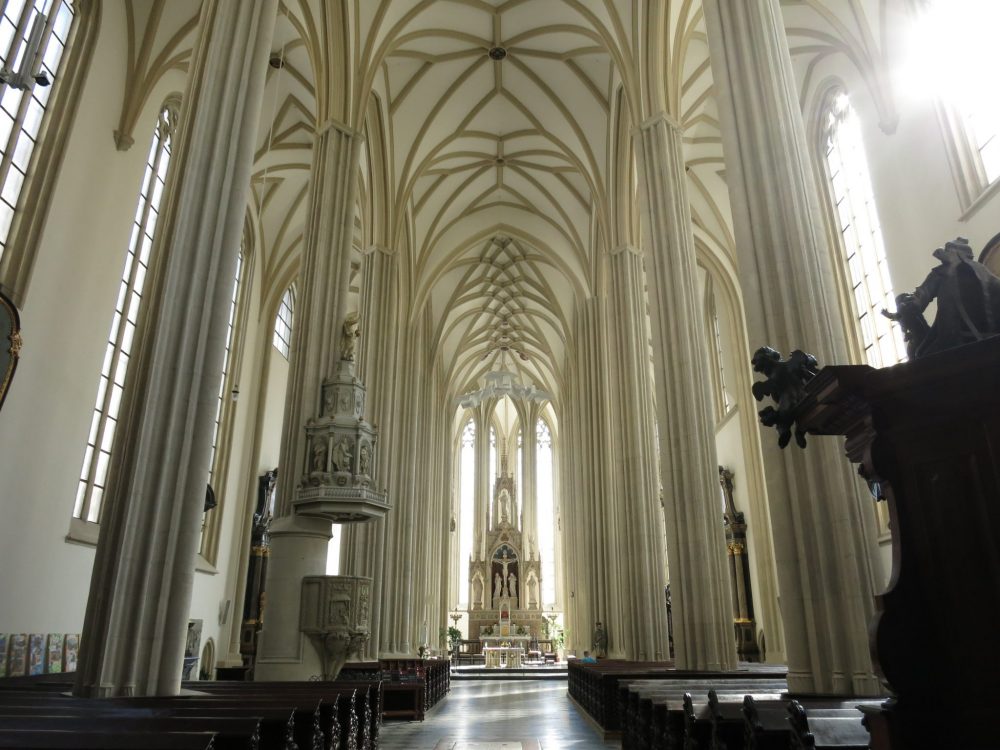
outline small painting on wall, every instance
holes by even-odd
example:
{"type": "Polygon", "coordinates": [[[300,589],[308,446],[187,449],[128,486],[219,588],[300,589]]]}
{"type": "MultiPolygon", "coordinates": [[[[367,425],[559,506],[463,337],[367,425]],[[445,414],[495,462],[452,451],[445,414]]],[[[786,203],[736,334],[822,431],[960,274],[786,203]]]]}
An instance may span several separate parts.
{"type": "Polygon", "coordinates": [[[9,650],[7,672],[7,676],[21,676],[26,673],[27,665],[27,658],[28,636],[25,634],[11,634],[8,648],[9,650]]]}
{"type": "Polygon", "coordinates": [[[61,634],[48,634],[48,643],[46,661],[46,673],[61,673],[63,670],[63,658],[64,636],[61,634]]]}
{"type": "Polygon", "coordinates": [[[80,634],[68,634],[65,636],[64,649],[63,672],[76,672],[77,668],[77,660],[80,642],[80,634]]]}
{"type": "Polygon", "coordinates": [[[31,675],[37,675],[44,674],[45,666],[45,642],[46,638],[45,634],[32,634],[29,636],[28,649],[28,673],[31,675]]]}

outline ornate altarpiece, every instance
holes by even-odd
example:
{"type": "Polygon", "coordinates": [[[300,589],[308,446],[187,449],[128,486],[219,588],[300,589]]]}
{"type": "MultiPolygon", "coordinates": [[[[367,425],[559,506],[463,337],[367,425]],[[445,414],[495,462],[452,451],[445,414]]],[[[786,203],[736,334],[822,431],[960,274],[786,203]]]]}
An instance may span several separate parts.
{"type": "Polygon", "coordinates": [[[538,638],[541,631],[541,568],[536,549],[527,550],[522,530],[514,478],[508,471],[506,456],[501,457],[501,476],[497,478],[491,500],[489,517],[490,527],[487,533],[485,559],[471,561],[469,570],[470,600],[470,634],[484,635],[483,629],[509,629],[508,633],[492,632],[498,636],[514,636],[519,626],[538,638]]]}

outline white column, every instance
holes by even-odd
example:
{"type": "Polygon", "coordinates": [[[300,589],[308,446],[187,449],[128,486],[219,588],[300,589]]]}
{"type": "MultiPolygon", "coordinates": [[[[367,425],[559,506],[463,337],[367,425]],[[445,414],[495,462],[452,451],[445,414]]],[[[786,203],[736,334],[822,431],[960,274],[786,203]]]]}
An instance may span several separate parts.
{"type": "MultiPolygon", "coordinates": [[[[628,617],[615,599],[622,586],[618,566],[624,553],[613,540],[617,535],[608,531],[618,523],[619,512],[610,500],[609,462],[610,424],[608,413],[608,355],[605,337],[606,312],[603,300],[591,297],[580,305],[572,343],[572,387],[566,399],[563,411],[565,422],[564,433],[571,441],[565,459],[566,475],[572,478],[572,488],[565,496],[562,518],[566,535],[566,623],[569,634],[568,648],[581,650],[590,648],[594,624],[600,618],[613,622],[614,613],[628,617]]],[[[612,637],[610,645],[614,651],[616,643],[612,637]]]]}
{"type": "Polygon", "coordinates": [[[647,266],[654,353],[655,394],[658,420],[662,479],[666,501],[665,510],[673,608],[674,641],[678,668],[728,669],[736,667],[735,639],[730,608],[730,586],[717,473],[717,460],[707,352],[711,342],[704,325],[696,271],[696,258],[682,149],[682,131],[662,112],[636,130],[648,251],[647,266]]]}
{"type": "Polygon", "coordinates": [[[193,59],[173,165],[172,200],[159,235],[159,274],[140,323],[141,352],[132,369],[123,419],[115,446],[116,465],[112,470],[85,618],[76,692],[82,696],[173,695],[179,692],[196,557],[233,282],[245,214],[268,55],[278,0],[255,0],[237,3],[205,0],[199,21],[200,34],[193,59]]]}
{"type": "MultiPolygon", "coordinates": [[[[375,246],[366,256],[363,269],[361,303],[361,332],[358,376],[367,386],[366,416],[379,430],[379,446],[380,458],[375,468],[375,485],[381,488],[388,487],[392,433],[395,427],[393,397],[396,380],[398,313],[398,277],[397,254],[375,246]]],[[[387,518],[367,523],[347,524],[342,527],[341,572],[346,575],[364,576],[373,578],[371,609],[371,635],[364,652],[366,658],[377,659],[380,652],[381,620],[383,610],[385,537],[387,518]]]]}
{"type": "MultiPolygon", "coordinates": [[[[720,114],[741,281],[752,349],[767,344],[786,353],[797,348],[816,354],[821,364],[847,363],[850,359],[833,287],[832,253],[826,238],[778,0],[705,0],[712,64],[720,114]]],[[[870,501],[859,496],[858,485],[837,441],[811,438],[808,450],[778,449],[773,431],[767,430],[762,439],[788,663],[788,681],[791,692],[875,694],[878,690],[867,649],[867,627],[873,612],[874,519],[870,501]]]]}
{"type": "Polygon", "coordinates": [[[281,441],[277,505],[271,531],[271,554],[266,585],[267,599],[254,674],[260,679],[306,679],[322,671],[316,650],[298,628],[302,576],[326,574],[327,547],[323,540],[332,536],[330,523],[296,517],[291,506],[308,459],[305,455],[305,423],[321,412],[321,384],[333,371],[348,292],[357,166],[359,162],[361,135],[330,120],[319,128],[314,140],[309,207],[302,267],[299,277],[296,321],[293,332],[289,379],[281,441]]]}
{"type": "Polygon", "coordinates": [[[663,525],[660,511],[654,427],[656,421],[647,403],[652,387],[649,364],[645,285],[641,253],[637,248],[623,247],[615,250],[609,258],[609,352],[616,388],[614,444],[619,447],[612,473],[621,504],[617,515],[621,522],[618,543],[622,558],[621,607],[627,614],[622,624],[623,631],[615,634],[610,613],[605,616],[610,640],[616,640],[614,652],[622,651],[627,658],[642,660],[665,660],[669,655],[664,592],[664,573],[663,525]]]}

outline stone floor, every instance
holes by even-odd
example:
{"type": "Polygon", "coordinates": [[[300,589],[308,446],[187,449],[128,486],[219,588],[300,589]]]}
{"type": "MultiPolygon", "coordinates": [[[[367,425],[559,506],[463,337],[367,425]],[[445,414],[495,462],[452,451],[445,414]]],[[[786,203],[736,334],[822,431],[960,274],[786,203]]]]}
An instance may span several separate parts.
{"type": "Polygon", "coordinates": [[[567,694],[567,684],[563,681],[491,681],[453,682],[450,693],[428,715],[424,722],[387,721],[383,724],[380,736],[382,750],[587,750],[621,747],[618,741],[603,742],[570,701],[567,694]]]}

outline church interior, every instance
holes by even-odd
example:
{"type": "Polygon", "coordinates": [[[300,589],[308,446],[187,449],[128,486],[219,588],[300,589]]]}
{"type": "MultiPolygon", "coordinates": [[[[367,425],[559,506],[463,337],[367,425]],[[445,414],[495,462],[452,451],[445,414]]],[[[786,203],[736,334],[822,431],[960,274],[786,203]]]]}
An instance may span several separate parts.
{"type": "MultiPolygon", "coordinates": [[[[952,309],[932,272],[952,248],[979,275],[1000,272],[1000,99],[993,46],[1000,5],[987,0],[0,0],[0,292],[4,375],[0,389],[0,748],[6,746],[8,686],[33,677],[85,699],[171,700],[195,684],[265,686],[383,679],[374,718],[353,728],[375,727],[410,670],[421,675],[420,742],[387,723],[365,747],[434,747],[476,720],[441,716],[498,675],[519,676],[511,695],[547,669],[560,689],[537,688],[575,738],[510,747],[656,747],[601,719],[600,674],[711,676],[740,675],[785,695],[880,701],[908,683],[871,651],[869,639],[917,545],[900,542],[903,479],[875,481],[850,428],[814,409],[786,448],[766,423],[751,356],[762,347],[813,354],[818,367],[868,365],[878,373],[923,373],[903,299],[943,321],[952,309]]],[[[876,416],[866,427],[878,446],[897,438],[876,416]]],[[[980,410],[987,433],[1000,419],[994,400],[980,410]]],[[[928,354],[926,371],[965,383],[928,354]]],[[[964,628],[959,606],[939,625],[964,628]]],[[[995,511],[968,511],[982,530],[995,511]]],[[[527,727],[494,741],[544,735],[527,727]]]]}

